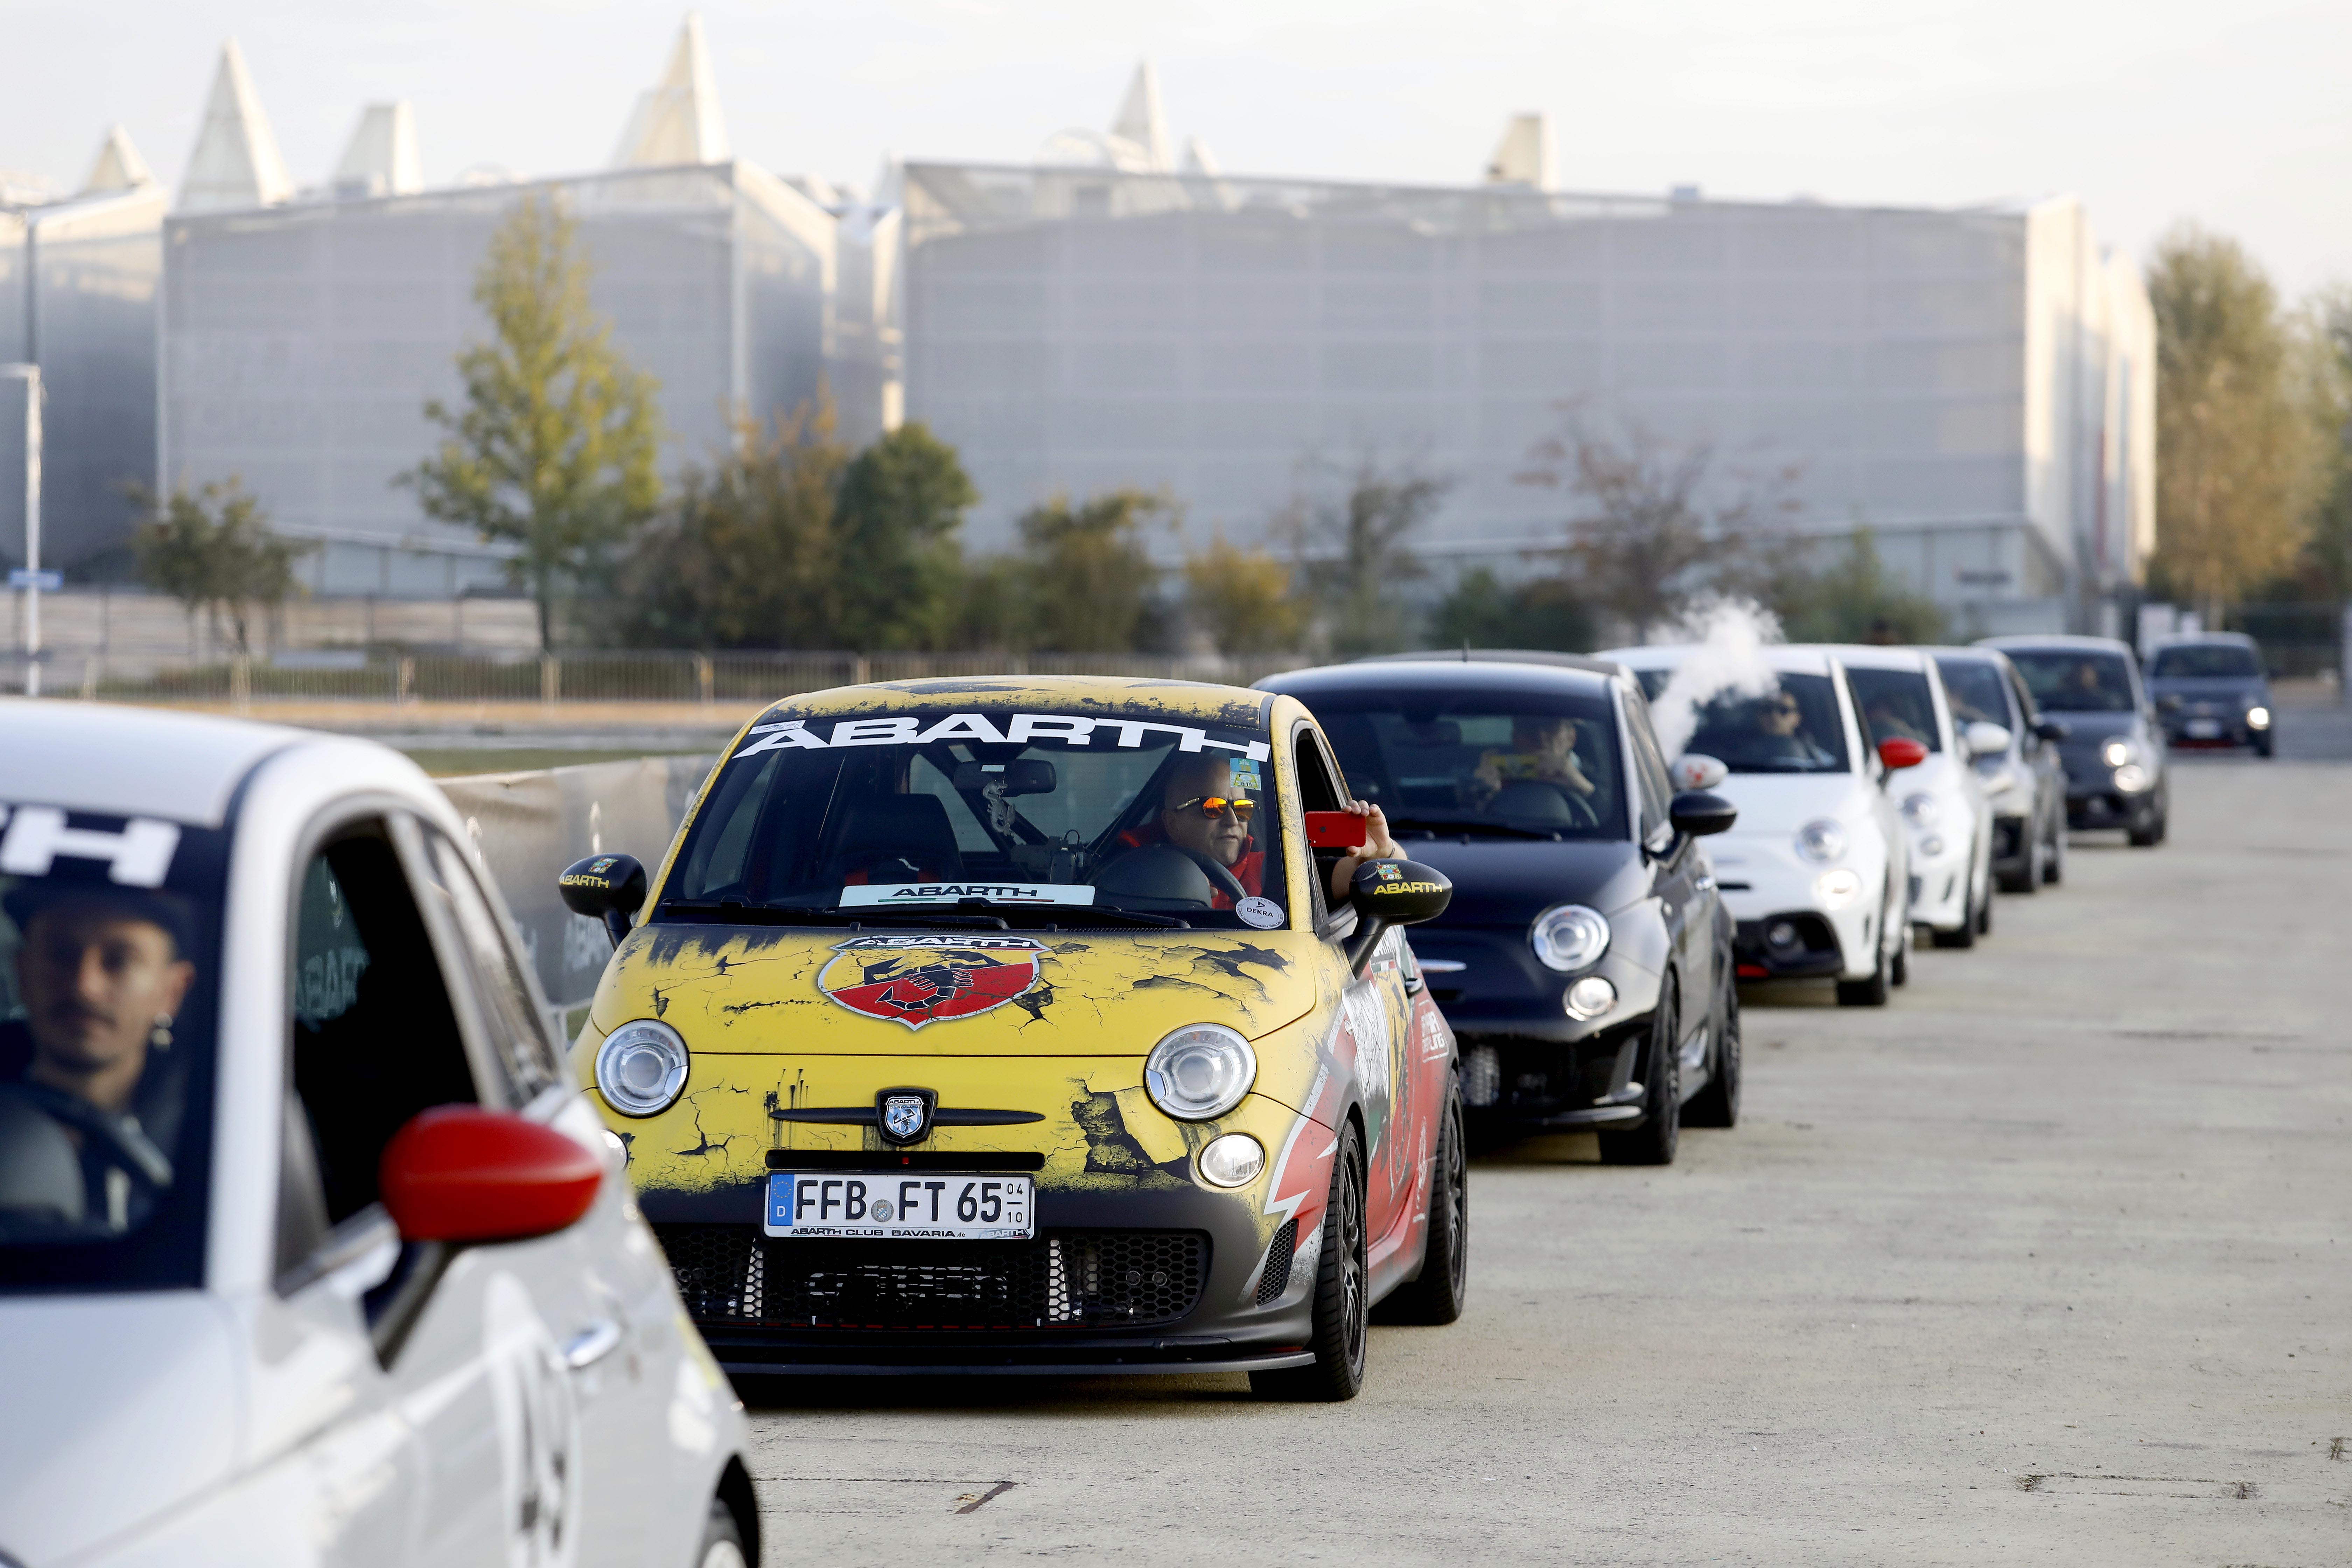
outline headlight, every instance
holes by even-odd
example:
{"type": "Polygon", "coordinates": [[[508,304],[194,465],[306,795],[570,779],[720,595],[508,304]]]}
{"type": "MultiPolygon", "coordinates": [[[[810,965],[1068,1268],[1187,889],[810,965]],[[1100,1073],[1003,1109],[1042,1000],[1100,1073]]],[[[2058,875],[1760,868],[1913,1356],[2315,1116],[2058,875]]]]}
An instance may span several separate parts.
{"type": "Polygon", "coordinates": [[[1545,911],[1534,921],[1529,937],[1539,962],[1555,971],[1567,972],[1587,966],[1599,959],[1608,947],[1612,933],[1608,921],[1596,910],[1579,905],[1562,905],[1545,911]]]}
{"type": "Polygon", "coordinates": [[[1227,1133],[1210,1142],[1198,1156],[1198,1167],[1203,1178],[1213,1185],[1225,1188],[1240,1187],[1255,1179],[1265,1168],[1265,1155],[1262,1145],[1255,1138],[1244,1133],[1227,1133]]]}
{"type": "Polygon", "coordinates": [[[608,1105],[623,1115],[646,1118],[662,1112],[677,1100],[688,1079],[690,1058],[687,1046],[676,1030],[656,1020],[638,1020],[622,1025],[600,1046],[595,1063],[595,1083],[608,1105]]]}
{"type": "Polygon", "coordinates": [[[1932,796],[1925,794],[1912,794],[1902,802],[1901,812],[1906,822],[1916,828],[1923,829],[1934,826],[1939,819],[1940,810],[1938,804],[1932,796]]]}
{"type": "Polygon", "coordinates": [[[2246,711],[2246,722],[2251,729],[2262,730],[2269,727],[2272,716],[2268,709],[2261,705],[2252,705],[2246,711]]]}
{"type": "Polygon", "coordinates": [[[2117,737],[2106,742],[2101,751],[2102,759],[2110,768],[2120,768],[2132,760],[2133,752],[2129,742],[2117,737]]]}
{"type": "Polygon", "coordinates": [[[1920,840],[1919,848],[1921,856],[1926,858],[1932,859],[1942,855],[1946,847],[1945,842],[1939,836],[1930,835],[1920,840]]]}
{"type": "Polygon", "coordinates": [[[1568,988],[1563,1000],[1564,1010],[1568,1016],[1580,1021],[1599,1016],[1607,1012],[1615,1005],[1617,994],[1609,981],[1597,975],[1589,975],[1577,981],[1568,988]]]}
{"type": "Polygon", "coordinates": [[[2137,793],[2148,787],[2150,778],[2146,769],[2136,763],[2127,763],[2116,768],[2113,776],[2114,786],[2123,793],[2137,793]]]}
{"type": "Polygon", "coordinates": [[[1847,847],[1847,837],[1842,826],[1829,819],[1818,819],[1803,826],[1795,836],[1795,847],[1801,857],[1818,862],[1832,862],[1843,857],[1847,847]]]}
{"type": "Polygon", "coordinates": [[[1257,1066],[1252,1047],[1235,1032],[1220,1026],[1202,1024],[1182,1027],[1162,1039],[1150,1052],[1145,1066],[1146,1089],[1152,1101],[1165,1113],[1179,1120],[1205,1121],[1223,1115],[1239,1103],[1253,1085],[1257,1066]]]}
{"type": "Polygon", "coordinates": [[[1832,910],[1842,909],[1861,896],[1864,884],[1860,874],[1850,868],[1841,868],[1825,872],[1817,879],[1814,889],[1817,900],[1824,909],[1832,910]]]}

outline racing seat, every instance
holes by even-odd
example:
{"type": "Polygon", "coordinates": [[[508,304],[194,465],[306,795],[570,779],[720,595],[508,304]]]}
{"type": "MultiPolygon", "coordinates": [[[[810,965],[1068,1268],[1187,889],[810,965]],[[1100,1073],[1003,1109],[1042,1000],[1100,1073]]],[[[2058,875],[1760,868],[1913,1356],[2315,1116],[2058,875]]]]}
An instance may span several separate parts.
{"type": "Polygon", "coordinates": [[[827,866],[826,877],[851,885],[955,880],[964,872],[952,826],[941,799],[927,794],[870,796],[850,806],[827,866]]]}

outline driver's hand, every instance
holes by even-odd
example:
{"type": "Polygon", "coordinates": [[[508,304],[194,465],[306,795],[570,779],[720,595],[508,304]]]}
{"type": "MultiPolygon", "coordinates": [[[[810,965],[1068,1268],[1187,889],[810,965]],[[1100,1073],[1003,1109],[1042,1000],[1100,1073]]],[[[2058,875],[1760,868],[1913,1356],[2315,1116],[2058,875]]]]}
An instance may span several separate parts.
{"type": "Polygon", "coordinates": [[[1362,865],[1372,860],[1403,858],[1403,853],[1392,837],[1381,807],[1358,799],[1349,801],[1345,808],[1349,813],[1366,818],[1366,842],[1360,847],[1347,853],[1334,865],[1331,876],[1331,892],[1334,899],[1343,902],[1350,896],[1353,877],[1362,865]]]}

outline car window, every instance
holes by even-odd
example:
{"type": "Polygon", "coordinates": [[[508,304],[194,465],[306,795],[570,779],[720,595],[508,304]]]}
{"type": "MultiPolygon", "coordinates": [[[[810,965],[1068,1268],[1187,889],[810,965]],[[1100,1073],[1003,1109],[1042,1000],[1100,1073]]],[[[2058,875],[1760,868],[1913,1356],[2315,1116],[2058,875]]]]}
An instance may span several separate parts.
{"type": "Polygon", "coordinates": [[[44,803],[11,803],[0,843],[0,1290],[192,1288],[201,1283],[205,1238],[220,937],[228,834],[156,818],[90,816],[44,803]]]}
{"type": "Polygon", "coordinates": [[[2262,675],[2261,664],[2253,649],[2239,644],[2189,644],[2160,647],[2153,656],[2147,672],[2150,679],[2255,679],[2262,675]]]}
{"type": "Polygon", "coordinates": [[[1390,687],[1318,692],[1311,705],[1339,758],[1351,790],[1383,810],[1392,826],[1442,831],[1531,832],[1580,839],[1622,839],[1627,832],[1616,724],[1605,696],[1469,687],[1403,692],[1390,687]]]}
{"type": "Polygon", "coordinates": [[[1868,740],[1874,744],[1890,739],[1901,738],[1917,742],[1933,752],[1942,750],[1928,679],[1922,671],[1849,667],[1845,673],[1868,740]]]}
{"type": "Polygon", "coordinates": [[[2032,695],[2012,665],[2008,669],[2006,678],[2011,690],[2026,724],[2031,725],[2041,721],[2040,710],[2032,695]]]}
{"type": "Polygon", "coordinates": [[[1097,705],[1072,710],[958,710],[917,703],[877,716],[810,719],[782,704],[746,731],[689,826],[656,908],[656,921],[741,921],[834,914],[845,921],[892,909],[950,913],[961,905],[1033,923],[1085,924],[1087,909],[1165,914],[1210,927],[1281,924],[1287,901],[1276,834],[1281,813],[1269,738],[1257,726],[1176,721],[1157,709],[1097,705]]]}
{"type": "Polygon", "coordinates": [[[2128,666],[2122,656],[2102,651],[2011,649],[2008,656],[2022,676],[2041,710],[2056,712],[2131,711],[2136,708],[2128,666]]]}
{"type": "Polygon", "coordinates": [[[2013,723],[2005,692],[2004,676],[1996,665],[1980,658],[1954,658],[1937,660],[1957,722],[1990,722],[2010,728],[2013,723]]]}
{"type": "MultiPolygon", "coordinates": [[[[369,818],[344,827],[308,858],[300,879],[287,1007],[291,1044],[291,1078],[299,1118],[289,1117],[289,1174],[299,1181],[303,1163],[315,1167],[325,1221],[336,1225],[377,1200],[377,1170],[386,1143],[416,1113],[436,1105],[480,1101],[445,983],[409,881],[382,819],[369,818]]],[[[280,1194],[281,1266],[306,1250],[299,1231],[307,1205],[298,1189],[280,1194]]]]}
{"type": "Polygon", "coordinates": [[[1640,800],[1640,832],[1643,842],[1649,843],[1670,821],[1672,789],[1668,769],[1646,715],[1637,715],[1627,727],[1632,739],[1635,776],[1640,800]]]}
{"type": "Polygon", "coordinates": [[[1679,750],[1715,757],[1732,773],[1822,773],[1849,771],[1845,728],[1834,685],[1829,676],[1790,673],[1778,674],[1774,689],[1760,696],[1725,694],[1689,704],[1668,695],[1673,669],[1644,669],[1637,676],[1653,707],[1654,722],[1663,743],[1671,746],[1674,734],[1689,735],[1679,750]]]}
{"type": "Polygon", "coordinates": [[[525,969],[519,963],[499,921],[464,854],[447,837],[428,829],[426,838],[434,887],[451,912],[459,951],[454,956],[467,978],[504,1081],[501,1087],[508,1104],[520,1107],[559,1079],[558,1054],[548,1035],[546,1016],[525,969]]]}

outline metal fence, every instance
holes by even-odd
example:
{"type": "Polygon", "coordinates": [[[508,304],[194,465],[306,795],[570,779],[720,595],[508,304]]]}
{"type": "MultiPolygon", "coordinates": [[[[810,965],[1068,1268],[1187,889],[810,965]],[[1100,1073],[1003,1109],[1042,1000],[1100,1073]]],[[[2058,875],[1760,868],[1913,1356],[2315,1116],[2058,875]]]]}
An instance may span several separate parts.
{"type": "Polygon", "coordinates": [[[774,652],[734,653],[579,651],[533,657],[453,654],[377,656],[352,650],[298,650],[278,656],[205,659],[59,649],[31,664],[20,654],[5,657],[0,681],[8,690],[100,700],[230,708],[239,711],[297,704],[498,704],[637,703],[741,705],[838,686],[873,681],[1000,675],[1083,675],[1190,679],[1239,685],[1311,662],[1302,654],[1248,657],[1090,654],[774,652]]]}
{"type": "Polygon", "coordinates": [[[2324,603],[2244,604],[2231,610],[2227,617],[2228,629],[2246,633],[2258,643],[2266,671],[2273,678],[2309,678],[2339,672],[2346,658],[2347,628],[2344,605],[2324,603]]]}

